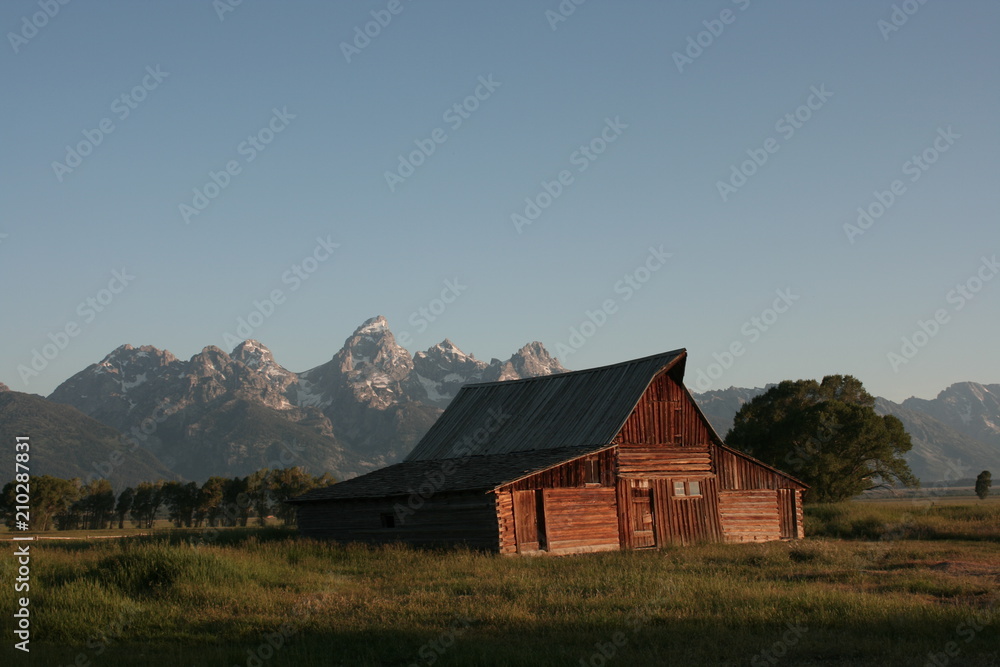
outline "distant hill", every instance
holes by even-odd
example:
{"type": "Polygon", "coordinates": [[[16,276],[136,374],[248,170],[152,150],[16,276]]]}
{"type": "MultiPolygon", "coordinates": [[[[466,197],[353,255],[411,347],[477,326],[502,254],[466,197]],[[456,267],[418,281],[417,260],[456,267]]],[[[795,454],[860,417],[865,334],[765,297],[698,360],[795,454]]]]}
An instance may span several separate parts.
{"type": "MultiPolygon", "coordinates": [[[[85,415],[73,407],[54,403],[36,395],[6,390],[0,392],[0,441],[12,444],[17,436],[30,436],[30,475],[37,476],[46,474],[67,479],[77,477],[86,482],[88,477],[106,476],[117,489],[143,481],[158,479],[175,479],[176,475],[148,452],[124,442],[119,432],[85,415]]],[[[7,445],[9,460],[3,464],[3,482],[13,479],[13,446],[7,445]]]]}

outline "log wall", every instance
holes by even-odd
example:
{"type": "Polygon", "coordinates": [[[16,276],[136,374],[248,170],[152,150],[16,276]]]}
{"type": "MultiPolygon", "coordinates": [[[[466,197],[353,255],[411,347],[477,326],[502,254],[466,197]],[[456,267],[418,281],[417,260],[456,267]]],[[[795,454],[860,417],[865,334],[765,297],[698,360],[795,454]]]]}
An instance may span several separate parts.
{"type": "Polygon", "coordinates": [[[555,554],[619,549],[618,520],[614,488],[592,488],[588,489],[547,489],[543,491],[544,520],[548,553],[555,554]]]}
{"type": "Polygon", "coordinates": [[[619,446],[617,472],[620,477],[648,477],[681,476],[687,475],[700,476],[712,474],[713,470],[709,447],[686,447],[667,445],[623,445],[619,446]]]}
{"type": "Polygon", "coordinates": [[[776,540],[781,539],[781,524],[777,491],[768,489],[755,490],[719,491],[719,510],[723,537],[726,542],[752,542],[776,540]]]}
{"type": "Polygon", "coordinates": [[[423,505],[409,513],[409,496],[387,498],[339,500],[300,504],[298,510],[298,525],[301,534],[306,537],[332,539],[344,542],[390,543],[400,542],[421,546],[430,546],[461,543],[471,547],[497,551],[498,547],[496,501],[492,493],[475,492],[471,493],[439,493],[424,501],[423,505]],[[395,527],[383,527],[383,515],[392,515],[395,527]]]}

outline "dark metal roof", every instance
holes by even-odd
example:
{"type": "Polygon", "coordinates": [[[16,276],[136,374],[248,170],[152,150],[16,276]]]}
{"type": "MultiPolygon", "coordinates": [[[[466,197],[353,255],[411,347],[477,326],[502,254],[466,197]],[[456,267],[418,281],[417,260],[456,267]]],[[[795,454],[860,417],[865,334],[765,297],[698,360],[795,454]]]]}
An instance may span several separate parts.
{"type": "Polygon", "coordinates": [[[684,359],[687,351],[681,349],[635,360],[598,368],[519,380],[465,385],[407,458],[407,462],[438,460],[465,456],[469,453],[491,455],[609,444],[618,433],[650,383],[657,374],[684,359]]]}
{"type": "Polygon", "coordinates": [[[287,502],[298,503],[355,498],[373,498],[424,493],[489,490],[576,458],[604,449],[607,445],[551,449],[496,455],[467,456],[459,459],[406,461],[324,488],[311,491],[287,502]]]}

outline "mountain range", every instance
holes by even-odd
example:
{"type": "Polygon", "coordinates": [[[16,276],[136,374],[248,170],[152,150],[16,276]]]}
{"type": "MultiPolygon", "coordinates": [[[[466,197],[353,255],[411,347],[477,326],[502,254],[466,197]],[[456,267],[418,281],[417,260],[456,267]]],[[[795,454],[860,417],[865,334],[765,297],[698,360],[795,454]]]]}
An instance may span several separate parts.
{"type": "Polygon", "coordinates": [[[142,448],[181,478],[201,481],[212,475],[246,475],[260,468],[299,465],[314,473],[329,472],[342,479],[394,463],[408,453],[464,383],[515,379],[566,371],[538,342],[527,344],[506,360],[482,361],[461,351],[449,339],[414,355],[398,345],[384,317],[374,317],[360,325],[328,362],[298,374],[278,365],[269,349],[256,340],[242,341],[230,354],[212,345],[185,361],[154,347],[124,345],[60,384],[47,400],[73,408],[139,442],[142,448]]]}
{"type": "MultiPolygon", "coordinates": [[[[448,339],[415,355],[398,345],[384,317],[374,317],[358,327],[329,361],[299,374],[283,368],[261,342],[246,339],[229,353],[210,345],[186,361],[156,347],[123,345],[59,385],[48,398],[11,391],[0,383],[0,435],[6,440],[27,432],[43,454],[33,457],[33,473],[82,478],[104,467],[115,449],[122,453],[111,477],[117,486],[152,478],[203,480],[212,475],[246,475],[262,467],[304,466],[311,473],[331,472],[341,480],[396,462],[407,454],[465,383],[518,379],[567,371],[538,341],[527,344],[506,360],[483,361],[465,353],[448,339]]],[[[1000,469],[1000,386],[966,382],[953,385],[931,400],[911,398],[900,404],[877,398],[876,410],[901,418],[915,445],[907,458],[915,474],[924,480],[969,478],[982,469],[1000,469]]],[[[732,388],[693,395],[718,432],[725,437],[739,408],[767,388],[732,388]]]]}

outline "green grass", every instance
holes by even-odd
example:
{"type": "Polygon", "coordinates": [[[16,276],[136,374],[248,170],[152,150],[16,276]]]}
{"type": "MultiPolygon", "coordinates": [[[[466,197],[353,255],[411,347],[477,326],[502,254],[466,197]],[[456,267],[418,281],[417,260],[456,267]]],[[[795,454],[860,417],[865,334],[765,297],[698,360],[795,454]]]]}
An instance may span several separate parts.
{"type": "MultiPolygon", "coordinates": [[[[953,642],[960,653],[949,664],[1000,665],[998,576],[1000,572],[1000,506],[956,505],[915,512],[910,502],[899,505],[854,503],[808,509],[808,527],[820,536],[790,543],[717,545],[554,558],[499,557],[463,550],[423,551],[399,547],[346,546],[303,540],[280,528],[225,530],[208,545],[194,548],[187,541],[199,531],[173,531],[122,539],[46,543],[33,545],[31,603],[34,634],[30,664],[5,641],[2,664],[70,665],[79,659],[90,665],[293,665],[464,665],[601,665],[600,649],[613,654],[606,665],[688,664],[697,665],[922,665],[953,642]],[[878,521],[909,526],[908,512],[922,527],[911,532],[880,530],[878,521]],[[269,651],[267,636],[281,648],[269,651]],[[775,663],[761,652],[773,649],[775,663]]],[[[6,583],[14,576],[14,558],[0,556],[0,574],[6,583]]],[[[0,614],[9,619],[14,609],[14,594],[0,595],[0,614]]]]}

